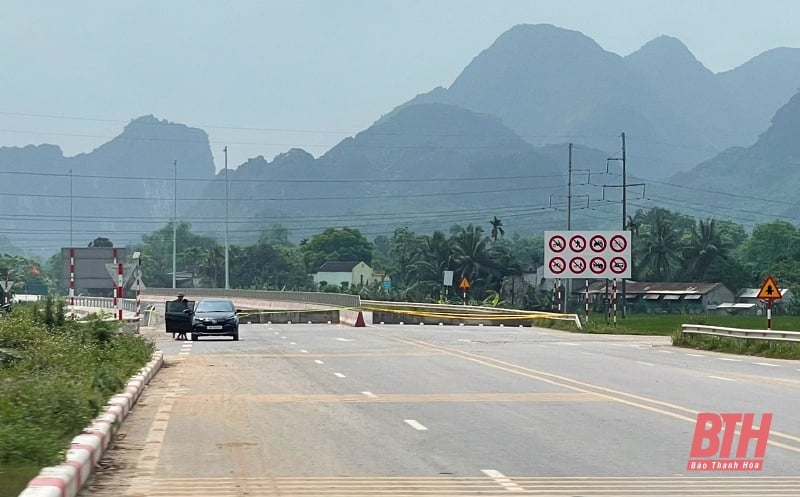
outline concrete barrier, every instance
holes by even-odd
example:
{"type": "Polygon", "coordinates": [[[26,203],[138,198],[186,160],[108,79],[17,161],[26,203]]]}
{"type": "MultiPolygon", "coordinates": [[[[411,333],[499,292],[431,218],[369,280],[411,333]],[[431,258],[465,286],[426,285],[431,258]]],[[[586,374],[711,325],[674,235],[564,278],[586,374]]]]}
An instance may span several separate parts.
{"type": "Polygon", "coordinates": [[[63,463],[57,466],[43,468],[37,476],[30,481],[19,497],[76,497],[89,478],[105,451],[109,446],[114,433],[133,407],[144,389],[163,364],[163,352],[156,351],[146,366],[130,379],[123,392],[112,396],[105,408],[82,433],[73,438],[63,463]]]}

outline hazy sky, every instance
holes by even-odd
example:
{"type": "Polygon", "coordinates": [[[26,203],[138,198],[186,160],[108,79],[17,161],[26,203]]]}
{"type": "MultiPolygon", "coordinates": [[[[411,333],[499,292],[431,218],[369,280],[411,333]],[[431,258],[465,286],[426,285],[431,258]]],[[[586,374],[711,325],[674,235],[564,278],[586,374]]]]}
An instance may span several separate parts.
{"type": "Polygon", "coordinates": [[[206,129],[218,168],[223,164],[222,146],[228,145],[230,168],[260,154],[268,159],[295,146],[319,156],[344,137],[363,130],[395,106],[436,86],[448,86],[472,59],[512,25],[546,23],[583,32],[608,50],[624,56],[662,33],[681,39],[712,72],[729,70],[764,51],[779,46],[800,47],[800,3],[795,0],[351,0],[149,0],[127,1],[0,0],[0,146],[52,143],[60,145],[68,156],[90,151],[119,133],[130,119],[146,114],[206,129]]]}

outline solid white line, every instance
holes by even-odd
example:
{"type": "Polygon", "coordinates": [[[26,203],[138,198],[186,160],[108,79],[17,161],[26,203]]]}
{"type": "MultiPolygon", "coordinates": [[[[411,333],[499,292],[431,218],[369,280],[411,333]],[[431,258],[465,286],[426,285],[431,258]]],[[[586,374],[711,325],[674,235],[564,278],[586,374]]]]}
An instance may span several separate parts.
{"type": "Polygon", "coordinates": [[[368,391],[363,391],[362,394],[370,398],[375,398],[378,396],[373,393],[368,391]]]}
{"type": "Polygon", "coordinates": [[[556,342],[556,344],[572,346],[577,346],[580,344],[569,342],[556,342]]]}
{"type": "Polygon", "coordinates": [[[754,364],[766,366],[776,367],[780,367],[780,365],[761,362],[755,362],[754,364]]]}
{"type": "Polygon", "coordinates": [[[700,354],[692,354],[688,353],[684,355],[695,357],[706,357],[706,355],[700,354]]]}
{"type": "Polygon", "coordinates": [[[737,380],[728,378],[718,376],[710,375],[709,378],[712,378],[727,381],[735,382],[737,380]]]}
{"type": "Polygon", "coordinates": [[[290,345],[296,345],[296,342],[290,342],[290,345]]]}
{"type": "Polygon", "coordinates": [[[596,354],[592,352],[582,351],[578,351],[582,354],[587,355],[596,355],[596,354]]]}
{"type": "Polygon", "coordinates": [[[338,337],[336,339],[337,341],[348,342],[354,341],[351,339],[349,339],[338,337]]]}
{"type": "Polygon", "coordinates": [[[313,361],[317,364],[324,364],[324,362],[320,360],[316,359],[318,360],[313,361]]]}
{"type": "Polygon", "coordinates": [[[719,360],[734,362],[741,362],[741,360],[739,359],[723,357],[720,357],[719,360]]]}
{"type": "Polygon", "coordinates": [[[308,353],[308,351],[304,349],[301,349],[300,352],[303,353],[308,353]]]}
{"type": "Polygon", "coordinates": [[[512,481],[507,477],[498,471],[496,470],[480,470],[485,474],[494,481],[509,491],[524,491],[524,489],[512,481]]]}
{"type": "Polygon", "coordinates": [[[406,419],[405,422],[415,429],[419,431],[424,431],[428,429],[423,425],[417,421],[412,419],[406,419]]]}
{"type": "Polygon", "coordinates": [[[345,378],[345,375],[339,372],[335,372],[337,373],[334,373],[334,375],[340,378],[345,378]]]}
{"type": "Polygon", "coordinates": [[[654,366],[654,364],[646,362],[636,360],[635,363],[647,366],[654,366]]]}

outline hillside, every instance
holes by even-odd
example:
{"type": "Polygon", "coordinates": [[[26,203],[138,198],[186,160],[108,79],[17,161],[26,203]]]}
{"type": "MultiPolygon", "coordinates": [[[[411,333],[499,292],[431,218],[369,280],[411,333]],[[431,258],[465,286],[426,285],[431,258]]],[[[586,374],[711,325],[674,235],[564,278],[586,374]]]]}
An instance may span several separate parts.
{"type": "Polygon", "coordinates": [[[646,177],[663,178],[711,158],[726,147],[751,145],[768,124],[768,117],[790,98],[800,83],[800,57],[796,51],[768,53],[726,73],[714,74],[702,65],[681,41],[662,35],[625,58],[605,50],[584,34],[548,25],[518,25],[504,33],[469,64],[448,88],[440,87],[398,106],[395,110],[422,103],[441,102],[496,116],[528,142],[538,146],[571,140],[609,152],[618,150],[617,135],[626,132],[639,173],[646,177]],[[783,64],[793,64],[787,71],[783,64]]]}

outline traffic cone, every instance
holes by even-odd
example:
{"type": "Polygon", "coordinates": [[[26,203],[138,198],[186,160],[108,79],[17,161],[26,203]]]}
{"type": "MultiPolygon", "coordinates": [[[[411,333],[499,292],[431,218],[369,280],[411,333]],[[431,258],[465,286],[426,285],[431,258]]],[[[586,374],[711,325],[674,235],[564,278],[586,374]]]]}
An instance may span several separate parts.
{"type": "Polygon", "coordinates": [[[366,327],[365,322],[363,316],[363,314],[360,310],[359,312],[354,326],[357,327],[366,327]]]}

